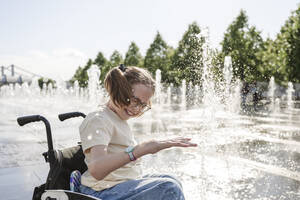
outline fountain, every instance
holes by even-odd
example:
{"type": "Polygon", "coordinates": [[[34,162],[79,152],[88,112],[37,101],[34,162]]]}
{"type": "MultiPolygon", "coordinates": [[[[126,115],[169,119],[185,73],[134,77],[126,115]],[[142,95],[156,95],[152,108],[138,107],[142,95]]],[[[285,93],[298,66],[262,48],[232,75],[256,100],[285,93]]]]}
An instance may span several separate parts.
{"type": "Polygon", "coordinates": [[[181,90],[181,109],[184,110],[186,109],[186,80],[184,80],[182,81],[181,90]]]}
{"type": "Polygon", "coordinates": [[[232,65],[231,58],[230,56],[226,56],[224,60],[223,77],[224,75],[224,92],[225,104],[227,107],[231,103],[230,100],[231,81],[232,79],[232,65]]]}
{"type": "Polygon", "coordinates": [[[295,90],[293,88],[293,84],[290,82],[288,82],[287,95],[287,109],[290,110],[292,109],[294,105],[293,106],[293,102],[292,95],[294,91],[295,93],[295,90]]]}
{"type": "Polygon", "coordinates": [[[171,95],[172,85],[171,85],[167,87],[167,99],[166,104],[168,108],[170,108],[172,99],[172,95],[171,97],[172,93],[171,95]]]}
{"type": "Polygon", "coordinates": [[[235,112],[236,113],[240,111],[241,97],[240,99],[241,84],[239,80],[238,80],[234,82],[232,80],[233,75],[232,68],[232,63],[231,58],[230,56],[226,56],[224,60],[224,64],[223,73],[224,81],[223,86],[224,94],[222,94],[224,101],[225,109],[226,109],[231,112],[235,112]]]}
{"type": "MultiPolygon", "coordinates": [[[[187,200],[212,199],[237,200],[242,199],[246,200],[283,199],[300,199],[299,185],[300,181],[300,131],[300,110],[293,108],[293,104],[289,103],[289,109],[293,109],[292,113],[282,111],[273,116],[265,109],[260,110],[254,115],[240,114],[240,81],[232,81],[230,58],[226,58],[224,73],[224,83],[220,84],[223,88],[218,88],[210,73],[210,65],[206,63],[204,67],[202,85],[188,86],[189,100],[185,100],[187,82],[182,82],[181,88],[175,88],[171,85],[165,89],[161,83],[159,70],[156,74],[156,94],[151,110],[136,119],[128,121],[139,142],[151,139],[163,139],[181,136],[189,137],[200,146],[196,148],[183,149],[179,148],[168,149],[154,155],[148,155],[143,158],[144,173],[164,173],[176,175],[182,181],[187,200]]],[[[51,123],[52,127],[55,148],[62,148],[74,145],[79,141],[78,127],[82,119],[74,119],[61,123],[57,118],[57,114],[65,112],[76,111],[88,113],[97,109],[96,104],[105,104],[107,97],[103,89],[99,84],[98,79],[100,74],[96,71],[90,71],[89,88],[81,89],[76,81],[72,88],[67,89],[62,81],[54,87],[50,85],[41,91],[34,81],[30,86],[26,84],[19,86],[1,86],[0,91],[0,123],[1,127],[0,142],[0,170],[19,169],[29,168],[43,173],[47,170],[40,170],[44,163],[41,154],[47,147],[44,126],[33,123],[23,128],[17,126],[16,118],[23,115],[40,114],[47,117],[51,123]]],[[[38,173],[26,173],[23,181],[25,186],[24,199],[30,198],[33,186],[39,185],[44,177],[36,177],[38,173]]],[[[273,110],[279,108],[279,100],[275,100],[275,78],[271,78],[269,86],[269,96],[273,110]]],[[[0,188],[0,193],[13,198],[14,192],[9,193],[6,186],[2,184],[0,188]]],[[[287,94],[288,102],[292,102],[292,85],[290,84],[287,94]]]]}
{"type": "Polygon", "coordinates": [[[270,100],[270,104],[269,108],[270,107],[269,109],[272,113],[275,109],[275,93],[276,87],[274,79],[274,77],[271,77],[270,82],[269,80],[268,93],[268,97],[270,100]]]}
{"type": "Polygon", "coordinates": [[[99,88],[99,83],[100,71],[97,65],[92,65],[87,71],[89,79],[88,82],[88,96],[91,103],[92,101],[95,106],[100,103],[99,102],[100,99],[103,95],[100,89],[99,88]]]}

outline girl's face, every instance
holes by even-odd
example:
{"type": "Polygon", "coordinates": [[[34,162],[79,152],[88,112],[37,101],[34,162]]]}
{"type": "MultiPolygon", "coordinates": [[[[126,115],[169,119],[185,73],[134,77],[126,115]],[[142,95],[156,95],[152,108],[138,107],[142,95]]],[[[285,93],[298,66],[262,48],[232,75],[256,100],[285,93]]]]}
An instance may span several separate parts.
{"type": "Polygon", "coordinates": [[[145,111],[150,108],[150,100],[153,95],[152,89],[149,87],[142,84],[136,84],[132,86],[133,91],[133,95],[130,99],[130,104],[131,105],[120,108],[118,107],[112,103],[114,109],[118,115],[122,120],[127,120],[130,118],[136,117],[143,113],[145,111]]]}

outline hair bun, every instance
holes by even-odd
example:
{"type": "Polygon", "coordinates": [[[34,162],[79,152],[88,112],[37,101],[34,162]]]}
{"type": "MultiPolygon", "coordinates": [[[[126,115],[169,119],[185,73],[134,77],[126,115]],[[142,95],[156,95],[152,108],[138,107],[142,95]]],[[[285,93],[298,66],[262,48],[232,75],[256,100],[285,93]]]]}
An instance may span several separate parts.
{"type": "Polygon", "coordinates": [[[126,68],[124,64],[120,64],[119,69],[123,72],[125,72],[127,68],[126,68]]]}

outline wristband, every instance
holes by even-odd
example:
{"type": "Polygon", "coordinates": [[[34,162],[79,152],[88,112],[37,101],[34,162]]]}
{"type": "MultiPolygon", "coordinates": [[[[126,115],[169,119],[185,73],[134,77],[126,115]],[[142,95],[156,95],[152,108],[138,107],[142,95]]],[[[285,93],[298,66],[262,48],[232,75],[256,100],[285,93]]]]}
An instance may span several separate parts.
{"type": "Polygon", "coordinates": [[[130,146],[126,148],[125,152],[128,154],[131,161],[135,161],[136,159],[133,153],[134,149],[134,147],[130,146]]]}

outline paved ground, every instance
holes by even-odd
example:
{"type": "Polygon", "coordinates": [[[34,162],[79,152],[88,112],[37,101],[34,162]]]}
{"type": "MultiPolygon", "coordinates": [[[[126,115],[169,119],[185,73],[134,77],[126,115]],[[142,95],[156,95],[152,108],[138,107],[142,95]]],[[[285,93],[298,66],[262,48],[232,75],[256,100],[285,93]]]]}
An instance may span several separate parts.
{"type": "Polygon", "coordinates": [[[34,187],[40,185],[45,181],[49,168],[47,164],[43,164],[45,165],[40,165],[21,167],[4,168],[0,169],[0,195],[1,193],[0,199],[7,200],[28,200],[32,199],[32,194],[34,187]]]}

